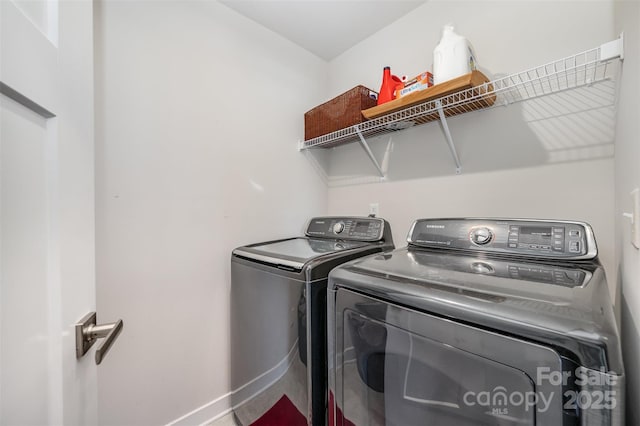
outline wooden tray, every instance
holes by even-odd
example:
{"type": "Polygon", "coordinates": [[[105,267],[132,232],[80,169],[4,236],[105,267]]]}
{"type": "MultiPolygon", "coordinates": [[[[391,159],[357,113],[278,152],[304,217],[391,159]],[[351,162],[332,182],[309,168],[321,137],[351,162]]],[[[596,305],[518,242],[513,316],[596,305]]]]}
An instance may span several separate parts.
{"type": "MultiPolygon", "coordinates": [[[[479,86],[490,81],[487,77],[479,71],[475,70],[470,73],[417,92],[412,93],[403,97],[362,111],[363,116],[367,119],[373,119],[408,107],[414,105],[432,100],[457,92],[479,86]]],[[[492,93],[470,103],[473,109],[485,108],[491,106],[495,101],[496,95],[492,93]]],[[[492,92],[492,86],[487,89],[492,92]]]]}

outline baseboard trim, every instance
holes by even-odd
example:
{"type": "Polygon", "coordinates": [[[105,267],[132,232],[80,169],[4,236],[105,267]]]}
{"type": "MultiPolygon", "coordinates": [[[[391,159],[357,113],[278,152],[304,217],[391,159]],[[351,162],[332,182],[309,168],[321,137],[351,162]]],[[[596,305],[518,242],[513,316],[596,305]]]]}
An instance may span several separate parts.
{"type": "Polygon", "coordinates": [[[272,385],[280,379],[288,370],[297,355],[298,342],[297,339],[290,350],[284,358],[273,367],[240,387],[211,401],[199,407],[175,420],[171,421],[167,426],[192,426],[194,425],[203,426],[215,421],[228,414],[236,407],[241,405],[272,385]],[[233,406],[231,401],[240,401],[233,406]]]}
{"type": "Polygon", "coordinates": [[[231,400],[232,392],[229,392],[198,408],[167,424],[167,426],[189,426],[197,425],[204,426],[226,415],[232,411],[231,400]]]}

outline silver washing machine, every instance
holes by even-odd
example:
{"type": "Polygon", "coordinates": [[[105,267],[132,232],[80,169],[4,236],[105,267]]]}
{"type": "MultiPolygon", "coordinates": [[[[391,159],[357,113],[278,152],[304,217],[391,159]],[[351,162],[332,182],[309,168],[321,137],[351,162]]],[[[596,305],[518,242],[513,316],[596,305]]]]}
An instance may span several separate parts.
{"type": "Polygon", "coordinates": [[[234,249],[231,261],[231,378],[232,390],[231,401],[238,424],[301,424],[326,425],[327,370],[326,361],[326,310],[327,278],[330,270],[343,263],[360,257],[394,249],[389,223],[382,219],[367,217],[319,217],[311,220],[306,229],[305,236],[255,244],[234,249]]]}
{"type": "Polygon", "coordinates": [[[604,426],[624,424],[624,375],[619,337],[604,272],[597,259],[597,249],[591,226],[581,222],[489,219],[424,219],[415,222],[408,236],[409,246],[389,253],[373,255],[340,266],[330,273],[328,294],[329,368],[329,425],[420,425],[431,426],[526,425],[549,426],[579,425],[604,426]]]}

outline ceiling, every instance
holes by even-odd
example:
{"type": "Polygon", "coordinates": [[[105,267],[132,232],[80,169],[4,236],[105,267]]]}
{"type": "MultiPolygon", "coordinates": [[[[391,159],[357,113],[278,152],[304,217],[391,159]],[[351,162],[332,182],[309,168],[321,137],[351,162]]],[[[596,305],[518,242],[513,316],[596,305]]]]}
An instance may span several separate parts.
{"type": "Polygon", "coordinates": [[[384,27],[426,2],[426,0],[413,1],[397,0],[345,0],[341,1],[329,0],[223,0],[222,3],[250,19],[288,39],[323,59],[329,61],[384,27]]]}

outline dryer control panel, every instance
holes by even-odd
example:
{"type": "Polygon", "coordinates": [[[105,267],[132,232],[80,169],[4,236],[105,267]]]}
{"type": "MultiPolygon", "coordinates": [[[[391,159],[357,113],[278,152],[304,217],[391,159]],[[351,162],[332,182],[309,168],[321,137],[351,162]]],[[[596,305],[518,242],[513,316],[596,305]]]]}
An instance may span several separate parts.
{"type": "Polygon", "coordinates": [[[415,221],[408,236],[408,241],[411,245],[432,248],[441,248],[498,253],[530,257],[565,259],[594,259],[597,255],[597,249],[592,229],[587,223],[582,222],[521,219],[489,219],[455,218],[453,219],[423,219],[415,221]]]}
{"type": "Polygon", "coordinates": [[[317,217],[310,220],[305,234],[310,237],[333,238],[346,240],[369,241],[379,241],[383,239],[386,224],[384,220],[379,218],[361,217],[317,217]]]}

